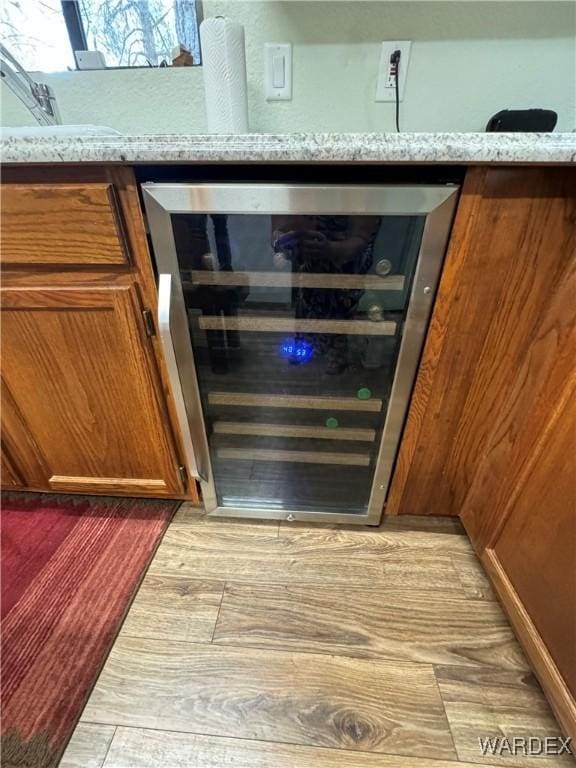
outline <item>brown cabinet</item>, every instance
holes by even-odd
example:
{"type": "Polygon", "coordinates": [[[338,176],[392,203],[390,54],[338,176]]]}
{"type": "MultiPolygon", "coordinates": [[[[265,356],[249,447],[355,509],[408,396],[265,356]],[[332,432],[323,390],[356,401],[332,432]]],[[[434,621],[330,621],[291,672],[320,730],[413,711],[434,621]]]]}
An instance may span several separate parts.
{"type": "Polygon", "coordinates": [[[162,495],[182,492],[178,468],[166,438],[161,403],[161,395],[136,289],[129,286],[93,287],[51,287],[5,288],[1,291],[3,342],[2,379],[27,431],[36,444],[38,460],[46,472],[41,486],[60,491],[147,492],[162,495]]]}
{"type": "Polygon", "coordinates": [[[514,475],[546,421],[567,373],[573,369],[575,348],[576,296],[576,176],[572,168],[474,168],[468,172],[454,226],[387,507],[388,514],[465,515],[473,539],[482,550],[494,526],[514,475]]]}
{"type": "Polygon", "coordinates": [[[9,489],[197,498],[195,480],[182,471],[179,434],[173,427],[173,405],[153,320],[156,312],[156,289],[135,181],[129,168],[89,168],[5,169],[2,188],[2,288],[0,292],[2,325],[2,487],[9,489]]]}
{"type": "Polygon", "coordinates": [[[565,731],[576,739],[576,374],[576,174],[572,168],[475,168],[467,175],[388,502],[387,513],[459,515],[488,572],[565,731]]]}

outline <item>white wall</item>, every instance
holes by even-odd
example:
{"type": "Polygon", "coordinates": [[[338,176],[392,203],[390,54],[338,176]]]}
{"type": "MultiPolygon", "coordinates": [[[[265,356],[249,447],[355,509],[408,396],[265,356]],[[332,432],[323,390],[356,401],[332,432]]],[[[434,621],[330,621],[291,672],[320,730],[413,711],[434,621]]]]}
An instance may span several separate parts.
{"type": "MultiPolygon", "coordinates": [[[[287,2],[242,2],[238,0],[204,0],[204,16],[226,14],[246,25],[251,130],[263,132],[330,131],[393,131],[394,104],[374,103],[380,40],[409,38],[413,43],[401,120],[403,131],[481,131],[492,114],[502,108],[548,107],[559,112],[558,131],[570,131],[576,128],[576,4],[565,2],[329,2],[306,0],[287,2]],[[263,44],[267,41],[294,43],[293,101],[289,102],[265,102],[263,90],[263,44]]],[[[105,124],[124,132],[143,133],[204,132],[205,124],[201,67],[184,69],[128,70],[63,73],[43,76],[56,90],[64,122],[105,124]]],[[[33,125],[33,121],[3,84],[2,125],[33,125]]]]}

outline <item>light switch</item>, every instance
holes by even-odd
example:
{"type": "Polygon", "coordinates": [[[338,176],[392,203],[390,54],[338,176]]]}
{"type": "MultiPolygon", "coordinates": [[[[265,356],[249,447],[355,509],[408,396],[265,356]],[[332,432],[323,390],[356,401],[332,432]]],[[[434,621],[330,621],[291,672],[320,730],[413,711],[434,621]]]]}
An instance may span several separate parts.
{"type": "Polygon", "coordinates": [[[277,100],[291,100],[292,96],[292,43],[265,43],[265,84],[266,98],[268,101],[277,100]]]}
{"type": "Polygon", "coordinates": [[[272,85],[274,89],[283,89],[285,85],[285,60],[283,55],[275,53],[272,59],[272,85]]]}

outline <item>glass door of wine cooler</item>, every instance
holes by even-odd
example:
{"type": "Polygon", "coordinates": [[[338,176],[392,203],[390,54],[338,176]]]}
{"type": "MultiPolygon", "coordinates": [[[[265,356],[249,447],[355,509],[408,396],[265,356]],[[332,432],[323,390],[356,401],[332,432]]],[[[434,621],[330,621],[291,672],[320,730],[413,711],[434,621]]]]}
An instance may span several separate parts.
{"type": "Polygon", "coordinates": [[[454,185],[350,186],[147,183],[142,186],[159,279],[159,325],[190,473],[200,478],[206,510],[211,514],[377,524],[381,515],[429,319],[458,192],[454,185]]]}

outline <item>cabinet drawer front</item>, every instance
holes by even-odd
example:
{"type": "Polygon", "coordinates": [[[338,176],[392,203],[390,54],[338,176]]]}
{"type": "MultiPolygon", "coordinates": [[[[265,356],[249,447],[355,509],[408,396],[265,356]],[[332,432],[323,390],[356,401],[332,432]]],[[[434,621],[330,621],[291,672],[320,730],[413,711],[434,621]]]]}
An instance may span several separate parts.
{"type": "Polygon", "coordinates": [[[120,212],[113,185],[108,183],[92,183],[88,184],[59,184],[55,185],[37,184],[6,184],[2,186],[1,202],[2,224],[1,249],[1,260],[4,265],[43,265],[70,266],[93,265],[126,265],[129,260],[123,230],[120,212]]]}

